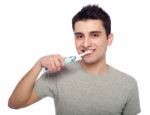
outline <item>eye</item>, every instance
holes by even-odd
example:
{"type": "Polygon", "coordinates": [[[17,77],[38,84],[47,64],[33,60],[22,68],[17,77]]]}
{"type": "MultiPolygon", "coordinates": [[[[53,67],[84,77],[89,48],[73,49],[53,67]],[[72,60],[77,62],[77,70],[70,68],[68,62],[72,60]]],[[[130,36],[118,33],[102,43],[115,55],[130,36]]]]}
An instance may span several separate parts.
{"type": "Polygon", "coordinates": [[[93,32],[92,37],[95,38],[99,37],[99,34],[98,33],[94,33],[93,32]]]}
{"type": "Polygon", "coordinates": [[[83,35],[76,35],[75,38],[78,39],[82,39],[83,37],[83,35]]]}

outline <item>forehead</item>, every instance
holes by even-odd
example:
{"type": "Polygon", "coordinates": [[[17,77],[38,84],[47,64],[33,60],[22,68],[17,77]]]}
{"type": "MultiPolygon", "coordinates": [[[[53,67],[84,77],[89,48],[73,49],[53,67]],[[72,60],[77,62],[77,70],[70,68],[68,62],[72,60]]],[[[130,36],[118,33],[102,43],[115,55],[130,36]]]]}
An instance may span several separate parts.
{"type": "Polygon", "coordinates": [[[101,32],[105,31],[103,24],[104,23],[100,20],[95,20],[89,19],[91,20],[84,20],[78,21],[76,22],[74,27],[75,27],[74,31],[77,32],[83,32],[98,31],[103,31],[101,32]]]}

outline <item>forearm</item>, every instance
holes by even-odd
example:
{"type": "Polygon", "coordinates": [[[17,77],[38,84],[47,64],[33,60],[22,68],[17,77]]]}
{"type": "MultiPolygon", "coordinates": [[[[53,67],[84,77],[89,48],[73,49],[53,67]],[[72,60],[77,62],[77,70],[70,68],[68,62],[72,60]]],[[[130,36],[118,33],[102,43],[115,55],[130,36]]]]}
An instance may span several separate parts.
{"type": "Polygon", "coordinates": [[[36,63],[26,75],[25,73],[25,75],[19,82],[13,92],[9,100],[9,105],[13,105],[18,106],[25,105],[29,99],[31,95],[34,85],[35,82],[41,70],[41,68],[40,64],[36,63]]]}
{"type": "Polygon", "coordinates": [[[59,71],[63,68],[64,64],[64,58],[60,55],[47,55],[49,56],[45,56],[39,59],[36,64],[32,67],[30,71],[26,74],[25,75],[20,81],[17,85],[12,94],[10,98],[9,99],[8,106],[11,108],[19,108],[24,107],[33,103],[39,100],[39,96],[38,98],[34,92],[33,93],[33,88],[36,80],[39,75],[40,72],[42,68],[43,67],[47,68],[49,73],[53,73],[59,71]]]}

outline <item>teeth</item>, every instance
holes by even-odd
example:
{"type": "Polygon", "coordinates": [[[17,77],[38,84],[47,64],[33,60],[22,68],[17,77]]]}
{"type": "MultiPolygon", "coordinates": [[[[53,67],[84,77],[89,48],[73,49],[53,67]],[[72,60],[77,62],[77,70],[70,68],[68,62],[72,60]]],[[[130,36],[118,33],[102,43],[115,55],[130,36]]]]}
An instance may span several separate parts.
{"type": "Polygon", "coordinates": [[[90,51],[90,53],[94,52],[94,49],[90,49],[90,50],[82,50],[82,53],[84,53],[88,51],[89,52],[90,51]]]}
{"type": "Polygon", "coordinates": [[[83,56],[87,54],[91,53],[90,49],[89,51],[87,51],[79,55],[79,56],[83,56]]]}
{"type": "Polygon", "coordinates": [[[93,51],[89,50],[84,53],[93,53],[91,52],[93,51]]]}
{"type": "Polygon", "coordinates": [[[91,53],[92,52],[94,51],[92,50],[88,50],[84,52],[88,52],[87,51],[91,53]]]}

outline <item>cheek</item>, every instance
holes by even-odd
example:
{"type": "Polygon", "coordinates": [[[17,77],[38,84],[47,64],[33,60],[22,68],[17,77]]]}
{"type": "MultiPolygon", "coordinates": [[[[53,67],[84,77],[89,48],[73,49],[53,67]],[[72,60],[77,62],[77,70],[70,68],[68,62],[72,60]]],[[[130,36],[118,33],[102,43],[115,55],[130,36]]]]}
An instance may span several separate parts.
{"type": "Polygon", "coordinates": [[[77,49],[78,45],[78,44],[75,40],[75,45],[77,49]]]}
{"type": "Polygon", "coordinates": [[[98,42],[95,44],[100,52],[105,52],[107,48],[107,43],[102,41],[98,42]]]}
{"type": "Polygon", "coordinates": [[[79,52],[80,46],[78,43],[75,43],[75,45],[77,52],[79,52]]]}
{"type": "Polygon", "coordinates": [[[75,39],[75,44],[76,48],[79,48],[81,46],[81,42],[76,40],[75,39]]]}

